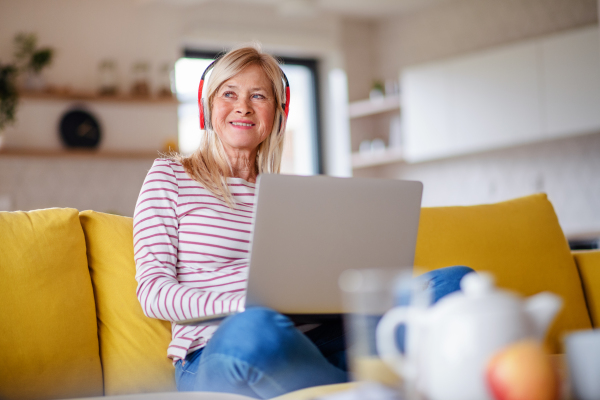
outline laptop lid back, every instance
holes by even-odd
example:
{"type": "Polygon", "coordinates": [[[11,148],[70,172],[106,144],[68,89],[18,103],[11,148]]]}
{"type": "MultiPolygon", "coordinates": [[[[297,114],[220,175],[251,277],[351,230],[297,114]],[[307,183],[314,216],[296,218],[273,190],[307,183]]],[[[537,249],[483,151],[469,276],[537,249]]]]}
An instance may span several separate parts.
{"type": "Polygon", "coordinates": [[[423,185],[419,182],[383,179],[339,178],[320,176],[307,177],[269,174],[262,174],[258,181],[258,196],[254,218],[254,229],[252,237],[246,306],[266,306],[285,314],[342,314],[342,302],[337,279],[345,269],[392,267],[413,267],[423,185]]]}

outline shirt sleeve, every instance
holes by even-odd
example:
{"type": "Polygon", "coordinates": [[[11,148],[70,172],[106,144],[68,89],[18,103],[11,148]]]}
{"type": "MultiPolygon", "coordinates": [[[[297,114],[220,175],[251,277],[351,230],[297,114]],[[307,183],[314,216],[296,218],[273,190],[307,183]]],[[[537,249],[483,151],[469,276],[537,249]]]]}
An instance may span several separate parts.
{"type": "Polygon", "coordinates": [[[171,321],[183,320],[244,309],[245,293],[229,293],[198,289],[180,284],[177,277],[178,221],[177,209],[179,188],[176,174],[172,166],[172,161],[164,159],[157,159],[147,175],[138,198],[134,215],[134,255],[136,266],[136,279],[138,283],[136,294],[146,316],[171,321]]]}

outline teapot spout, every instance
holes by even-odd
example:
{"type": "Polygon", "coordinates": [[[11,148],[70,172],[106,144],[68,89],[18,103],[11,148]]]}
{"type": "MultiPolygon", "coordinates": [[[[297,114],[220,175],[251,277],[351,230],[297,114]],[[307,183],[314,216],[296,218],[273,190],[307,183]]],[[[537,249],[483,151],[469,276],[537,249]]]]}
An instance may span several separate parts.
{"type": "Polygon", "coordinates": [[[528,298],[525,303],[525,311],[533,322],[535,333],[539,340],[543,340],[546,332],[549,326],[562,306],[563,300],[558,296],[549,292],[542,292],[528,298]]]}

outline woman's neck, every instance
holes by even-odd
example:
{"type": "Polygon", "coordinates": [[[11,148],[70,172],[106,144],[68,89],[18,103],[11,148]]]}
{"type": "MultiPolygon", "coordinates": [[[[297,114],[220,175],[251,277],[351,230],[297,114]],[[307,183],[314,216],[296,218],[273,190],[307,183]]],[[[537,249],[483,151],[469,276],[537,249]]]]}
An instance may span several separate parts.
{"type": "Polygon", "coordinates": [[[241,178],[247,181],[247,182],[256,183],[257,174],[256,161],[256,154],[255,152],[251,154],[243,154],[239,153],[231,154],[227,154],[229,162],[231,166],[231,177],[237,178],[241,178]]]}

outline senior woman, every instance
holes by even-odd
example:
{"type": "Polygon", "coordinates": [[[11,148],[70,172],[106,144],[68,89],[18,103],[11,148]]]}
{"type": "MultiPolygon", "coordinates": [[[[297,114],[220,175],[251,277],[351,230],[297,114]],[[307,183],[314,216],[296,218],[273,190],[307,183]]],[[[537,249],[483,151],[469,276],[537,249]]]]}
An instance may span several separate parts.
{"type": "MultiPolygon", "coordinates": [[[[342,327],[337,324],[297,327],[285,316],[266,308],[250,308],[217,324],[201,326],[182,326],[174,321],[244,309],[249,247],[256,181],[260,173],[279,173],[286,123],[286,106],[290,100],[286,94],[286,79],[276,60],[256,47],[242,47],[225,54],[214,64],[202,105],[206,128],[199,149],[189,157],[176,156],[155,161],[143,184],[134,214],[134,243],[138,285],[137,295],[146,316],[172,321],[172,339],[167,352],[174,363],[177,388],[183,391],[191,390],[235,393],[257,398],[268,398],[310,386],[343,382],[347,380],[342,327]]],[[[455,290],[456,282],[465,271],[454,271],[444,277],[431,280],[435,294],[455,290]]]]}

